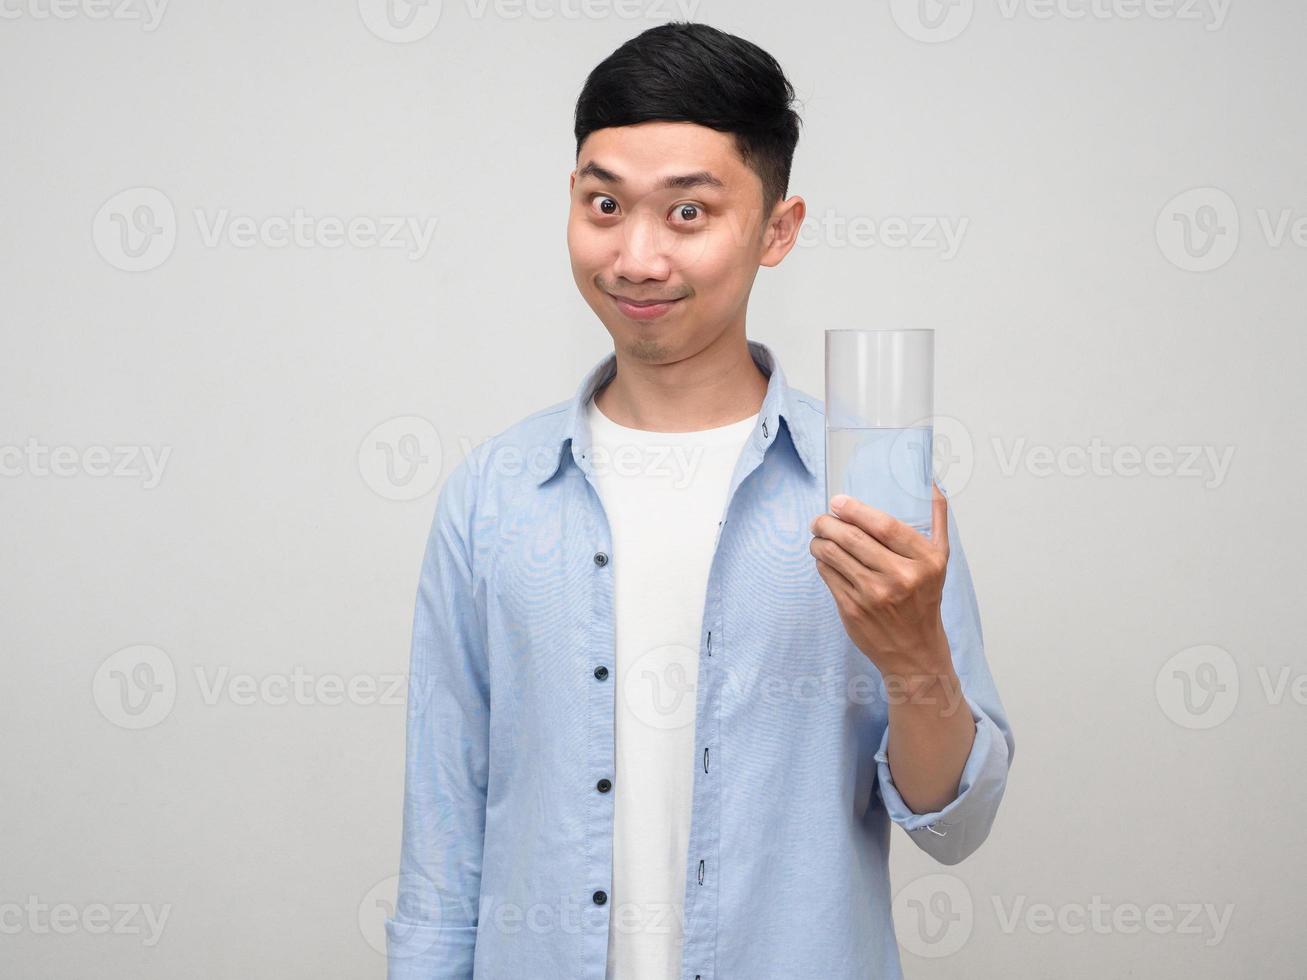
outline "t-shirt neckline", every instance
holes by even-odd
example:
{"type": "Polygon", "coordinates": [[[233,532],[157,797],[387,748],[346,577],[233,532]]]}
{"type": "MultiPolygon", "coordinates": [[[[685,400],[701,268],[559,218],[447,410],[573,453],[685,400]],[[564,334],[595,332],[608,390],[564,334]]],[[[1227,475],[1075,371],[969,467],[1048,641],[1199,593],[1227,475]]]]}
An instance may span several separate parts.
{"type": "Polygon", "coordinates": [[[760,413],[724,425],[698,430],[671,432],[631,428],[614,421],[603,412],[592,397],[586,406],[592,425],[629,441],[686,442],[690,443],[715,442],[730,442],[746,436],[756,423],[760,413]]]}

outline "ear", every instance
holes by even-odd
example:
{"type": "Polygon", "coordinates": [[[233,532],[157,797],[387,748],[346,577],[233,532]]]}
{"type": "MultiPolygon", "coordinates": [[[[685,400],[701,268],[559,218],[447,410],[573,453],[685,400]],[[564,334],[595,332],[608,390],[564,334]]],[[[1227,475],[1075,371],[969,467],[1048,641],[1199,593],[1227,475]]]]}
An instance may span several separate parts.
{"type": "Polygon", "coordinates": [[[773,210],[764,233],[764,249],[759,265],[770,267],[778,265],[796,243],[806,214],[806,203],[801,196],[796,195],[777,203],[773,210]]]}

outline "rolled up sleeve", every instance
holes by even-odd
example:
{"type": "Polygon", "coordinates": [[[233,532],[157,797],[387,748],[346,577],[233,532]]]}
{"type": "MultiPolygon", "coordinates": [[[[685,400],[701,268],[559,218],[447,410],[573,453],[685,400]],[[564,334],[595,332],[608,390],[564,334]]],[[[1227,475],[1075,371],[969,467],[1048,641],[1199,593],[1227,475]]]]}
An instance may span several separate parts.
{"type": "Polygon", "coordinates": [[[413,625],[406,721],[406,759],[400,870],[395,911],[386,920],[388,980],[472,980],[484,839],[489,737],[489,682],[486,649],[472,573],[470,530],[476,478],[468,458],[450,476],[440,492],[423,559],[413,625]]]}
{"type": "Polygon", "coordinates": [[[1015,746],[1012,730],[986,661],[978,604],[952,505],[948,510],[950,552],[941,607],[941,612],[956,672],[961,680],[964,700],[975,722],[975,737],[962,771],[957,795],[941,809],[919,814],[908,807],[895,787],[888,759],[889,728],[887,724],[874,757],[877,765],[877,788],[890,819],[904,829],[918,846],[942,864],[955,865],[978,849],[990,832],[1005,790],[1015,746]]]}

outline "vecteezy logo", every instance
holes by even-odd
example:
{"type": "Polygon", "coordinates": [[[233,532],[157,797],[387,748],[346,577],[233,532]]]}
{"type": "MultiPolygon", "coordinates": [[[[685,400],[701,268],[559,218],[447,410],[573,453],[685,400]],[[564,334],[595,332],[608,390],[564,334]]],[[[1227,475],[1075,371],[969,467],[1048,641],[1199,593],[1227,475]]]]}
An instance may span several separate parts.
{"type": "Polygon", "coordinates": [[[932,484],[934,479],[931,428],[931,420],[926,418],[898,431],[888,452],[889,470],[895,481],[903,507],[917,519],[923,517],[927,523],[923,533],[930,533],[928,524],[933,494],[932,484]]]}
{"type": "Polygon", "coordinates": [[[436,27],[442,12],[442,0],[358,0],[359,13],[366,27],[380,39],[393,43],[411,43],[422,39],[429,35],[436,27]]]}
{"type": "Polygon", "coordinates": [[[1203,272],[1214,270],[1226,264],[1234,254],[1239,243],[1239,217],[1236,204],[1229,194],[1216,187],[1199,187],[1182,192],[1168,201],[1157,217],[1155,228],[1156,239],[1163,254],[1171,263],[1186,271],[1203,272]]]}
{"type": "Polygon", "coordinates": [[[964,881],[951,874],[936,873],[922,876],[902,887],[893,899],[893,915],[897,937],[901,947],[922,958],[942,958],[956,953],[969,939],[974,925],[974,907],[970,892],[964,881]]]}
{"type": "Polygon", "coordinates": [[[974,11],[974,0],[891,0],[890,5],[892,17],[899,28],[909,37],[925,43],[941,43],[957,37],[970,24],[974,11]]]}
{"type": "Polygon", "coordinates": [[[154,726],[168,716],[175,702],[177,691],[175,668],[168,654],[156,647],[148,645],[135,645],[120,650],[108,657],[97,670],[92,683],[93,698],[102,715],[113,724],[125,729],[142,729],[154,726]]]}
{"type": "Polygon", "coordinates": [[[932,482],[937,482],[954,499],[965,487],[973,474],[975,460],[974,445],[969,429],[962,421],[952,416],[932,415],[917,421],[897,434],[889,454],[889,468],[900,489],[916,500],[925,504],[928,513],[933,501],[932,482]],[[930,467],[931,473],[920,472],[925,467],[930,467]]]}
{"type": "Polygon", "coordinates": [[[696,651],[683,644],[671,643],[648,650],[620,672],[623,699],[631,715],[651,728],[659,730],[680,729],[694,724],[697,701],[696,651]]]}
{"type": "Polygon", "coordinates": [[[404,501],[415,500],[429,493],[437,484],[441,470],[442,451],[438,434],[434,425],[423,417],[405,416],[390,419],[371,430],[359,446],[358,465],[365,483],[377,494],[389,500],[404,501]]]}
{"type": "Polygon", "coordinates": [[[135,187],[117,193],[103,204],[94,218],[92,232],[94,244],[100,255],[115,268],[131,272],[147,271],[159,267],[171,254],[176,243],[177,225],[174,207],[167,196],[155,188],[135,187]]]}
{"type": "Polygon", "coordinates": [[[1155,679],[1155,691],[1158,702],[1166,716],[1180,726],[1191,729],[1210,729],[1224,722],[1234,712],[1239,696],[1239,678],[1237,666],[1232,656],[1220,646],[1205,644],[1189,647],[1176,653],[1163,664],[1155,679]]]}
{"type": "Polygon", "coordinates": [[[358,921],[360,931],[368,945],[384,956],[387,952],[387,930],[393,931],[395,942],[392,955],[397,959],[414,957],[426,951],[438,939],[442,908],[440,896],[431,881],[419,875],[407,873],[397,876],[392,876],[378,883],[367,892],[359,904],[358,921]]]}
{"type": "Polygon", "coordinates": [[[933,462],[936,481],[946,490],[951,498],[956,497],[966,487],[974,471],[975,459],[974,443],[969,428],[957,417],[936,415],[932,417],[933,431],[933,462]]]}

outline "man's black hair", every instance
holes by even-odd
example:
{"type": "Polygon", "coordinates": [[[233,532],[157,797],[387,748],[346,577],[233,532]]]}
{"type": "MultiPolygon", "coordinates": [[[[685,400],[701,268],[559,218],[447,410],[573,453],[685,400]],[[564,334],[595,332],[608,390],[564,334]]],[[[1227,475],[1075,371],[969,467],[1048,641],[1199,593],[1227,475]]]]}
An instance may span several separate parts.
{"type": "Polygon", "coordinates": [[[751,42],[700,23],[671,22],[648,29],[623,44],[590,72],[576,104],[575,131],[578,160],[583,142],[595,130],[652,121],[688,121],[735,135],[735,146],[744,162],[761,177],[765,215],[786,196],[801,119],[791,106],[796,93],[775,58],[751,42]]]}

